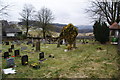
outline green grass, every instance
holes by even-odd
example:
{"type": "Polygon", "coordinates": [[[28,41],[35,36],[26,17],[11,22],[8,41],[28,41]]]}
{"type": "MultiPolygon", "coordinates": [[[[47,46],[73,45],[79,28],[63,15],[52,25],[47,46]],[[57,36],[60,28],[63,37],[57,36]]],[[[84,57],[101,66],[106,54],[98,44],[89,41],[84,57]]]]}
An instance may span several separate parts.
{"type": "MultiPolygon", "coordinates": [[[[98,44],[77,44],[77,47],[79,48],[66,52],[63,51],[67,48],[63,45],[59,48],[55,47],[58,45],[54,44],[47,44],[45,45],[41,44],[41,51],[45,52],[45,58],[48,60],[46,60],[42,63],[39,64],[41,68],[36,70],[37,69],[34,69],[28,65],[26,66],[22,66],[21,63],[21,59],[20,57],[16,57],[15,60],[17,67],[15,67],[15,70],[18,72],[15,74],[7,75],[3,74],[3,78],[111,78],[118,77],[119,71],[118,71],[119,69],[117,60],[120,59],[120,58],[117,53],[117,46],[108,44],[109,45],[103,45],[96,43],[98,44]],[[49,54],[54,54],[55,58],[48,58],[49,54]],[[98,47],[102,47],[104,49],[102,50],[97,50],[98,47]],[[107,53],[107,49],[108,47],[108,51],[107,53]]],[[[25,52],[22,51],[20,52],[21,56],[27,54],[29,58],[29,64],[36,62],[38,63],[39,56],[39,52],[35,52],[35,47],[34,50],[31,50],[32,48],[30,44],[28,47],[28,50],[25,52]],[[32,52],[34,53],[29,53],[32,52]]],[[[2,67],[3,69],[6,68],[6,60],[4,59],[2,59],[2,67]]],[[[3,54],[10,46],[11,45],[5,46],[7,45],[3,45],[3,54]]],[[[20,46],[15,45],[15,49],[20,49],[20,46]]],[[[26,44],[20,44],[24,46],[26,44]]],[[[15,53],[9,53],[12,55],[15,53]]]]}

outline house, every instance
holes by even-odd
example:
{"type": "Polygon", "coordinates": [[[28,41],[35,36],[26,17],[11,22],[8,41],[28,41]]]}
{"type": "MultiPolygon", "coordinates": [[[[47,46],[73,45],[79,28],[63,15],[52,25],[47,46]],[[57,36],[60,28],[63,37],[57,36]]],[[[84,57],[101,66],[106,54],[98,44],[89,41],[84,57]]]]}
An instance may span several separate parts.
{"type": "Polygon", "coordinates": [[[109,27],[110,31],[110,40],[111,44],[118,44],[118,39],[120,32],[120,21],[119,23],[115,22],[109,27]]]}
{"type": "Polygon", "coordinates": [[[22,34],[22,32],[19,28],[10,26],[6,20],[2,20],[0,21],[2,25],[2,37],[16,37],[18,35],[22,34]]]}

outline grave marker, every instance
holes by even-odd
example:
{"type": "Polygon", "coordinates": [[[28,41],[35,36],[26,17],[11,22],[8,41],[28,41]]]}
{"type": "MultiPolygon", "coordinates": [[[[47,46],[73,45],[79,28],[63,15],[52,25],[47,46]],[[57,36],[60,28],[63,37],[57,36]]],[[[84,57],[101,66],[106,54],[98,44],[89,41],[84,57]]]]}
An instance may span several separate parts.
{"type": "Polygon", "coordinates": [[[14,56],[20,56],[20,54],[19,50],[15,50],[14,52],[14,56]]]}
{"type": "Polygon", "coordinates": [[[25,55],[24,56],[23,55],[21,59],[22,65],[27,65],[28,63],[28,57],[29,56],[25,55]]]}
{"type": "Polygon", "coordinates": [[[27,46],[22,46],[21,49],[22,51],[27,49],[27,46]]]}
{"type": "Polygon", "coordinates": [[[11,49],[14,49],[14,45],[11,45],[11,49]]]}
{"type": "Polygon", "coordinates": [[[40,51],[40,41],[39,41],[37,42],[36,43],[36,51],[40,51]]]}
{"type": "Polygon", "coordinates": [[[8,44],[9,46],[9,42],[5,42],[7,46],[8,44]]]}
{"type": "Polygon", "coordinates": [[[5,52],[4,55],[4,59],[8,58],[10,56],[9,53],[10,52],[5,52]]]}
{"type": "Polygon", "coordinates": [[[10,48],[9,47],[8,52],[12,52],[12,49],[10,48]]]}
{"type": "Polygon", "coordinates": [[[7,67],[14,67],[15,63],[14,62],[14,58],[9,58],[5,61],[7,61],[7,67]]]}
{"type": "Polygon", "coordinates": [[[44,52],[40,52],[39,55],[39,60],[43,59],[44,57],[44,52]]]}

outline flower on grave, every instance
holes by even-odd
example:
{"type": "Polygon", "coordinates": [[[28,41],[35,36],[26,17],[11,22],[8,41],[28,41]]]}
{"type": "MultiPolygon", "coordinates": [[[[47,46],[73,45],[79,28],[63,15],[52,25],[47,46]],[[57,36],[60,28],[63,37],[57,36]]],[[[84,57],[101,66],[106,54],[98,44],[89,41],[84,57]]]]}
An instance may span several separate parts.
{"type": "Polygon", "coordinates": [[[26,65],[28,62],[25,62],[26,65]]]}

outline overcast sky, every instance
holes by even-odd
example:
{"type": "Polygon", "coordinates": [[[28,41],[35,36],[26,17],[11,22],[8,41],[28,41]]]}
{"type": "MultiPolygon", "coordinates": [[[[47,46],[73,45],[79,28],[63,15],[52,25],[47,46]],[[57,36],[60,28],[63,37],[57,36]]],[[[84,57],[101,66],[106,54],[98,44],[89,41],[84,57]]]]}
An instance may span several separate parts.
{"type": "Polygon", "coordinates": [[[91,25],[91,21],[88,14],[85,13],[85,9],[90,6],[90,4],[89,0],[4,0],[2,1],[6,4],[10,4],[11,5],[9,11],[9,15],[11,15],[7,18],[4,18],[10,21],[19,21],[20,15],[18,14],[22,11],[24,4],[32,4],[35,8],[36,11],[41,9],[41,7],[46,7],[50,9],[52,11],[55,18],[56,19],[52,22],[58,23],[62,23],[64,24],[73,23],[75,25],[91,25]]]}

